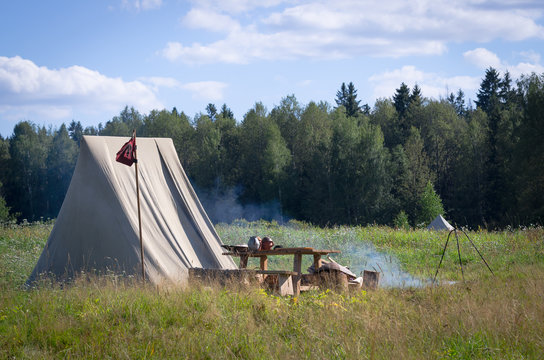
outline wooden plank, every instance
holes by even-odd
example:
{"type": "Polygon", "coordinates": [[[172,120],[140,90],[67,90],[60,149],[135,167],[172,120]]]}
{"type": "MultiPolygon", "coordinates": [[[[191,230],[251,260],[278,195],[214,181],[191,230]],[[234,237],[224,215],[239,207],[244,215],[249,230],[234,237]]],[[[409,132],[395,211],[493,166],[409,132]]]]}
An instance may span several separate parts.
{"type": "Polygon", "coordinates": [[[293,271],[281,270],[257,270],[256,272],[257,274],[274,275],[296,275],[297,273],[293,271]]]}
{"type": "Polygon", "coordinates": [[[320,288],[316,285],[301,285],[301,292],[313,290],[317,290],[320,288]]]}
{"type": "Polygon", "coordinates": [[[320,249],[316,249],[309,247],[294,247],[292,248],[278,248],[273,250],[261,251],[259,252],[262,253],[266,252],[279,253],[299,253],[308,254],[321,253],[319,254],[328,253],[337,253],[341,252],[338,250],[320,249]]]}
{"type": "Polygon", "coordinates": [[[188,280],[190,284],[207,283],[213,283],[218,284],[221,286],[230,286],[234,284],[241,285],[248,285],[252,283],[258,282],[258,276],[256,270],[251,270],[245,269],[241,270],[231,269],[213,269],[193,268],[189,268],[189,278],[188,280]]]}
{"type": "Polygon", "coordinates": [[[280,249],[261,251],[256,251],[245,253],[224,252],[222,255],[237,256],[259,257],[265,255],[291,255],[296,254],[315,255],[313,254],[325,255],[333,253],[340,253],[340,250],[317,250],[310,248],[278,248],[280,249]]]}

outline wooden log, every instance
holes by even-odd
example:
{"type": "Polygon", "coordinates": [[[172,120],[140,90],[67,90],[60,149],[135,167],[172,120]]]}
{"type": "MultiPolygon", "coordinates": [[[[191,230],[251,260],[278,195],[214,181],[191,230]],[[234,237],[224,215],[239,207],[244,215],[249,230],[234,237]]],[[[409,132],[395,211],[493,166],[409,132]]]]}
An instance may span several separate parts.
{"type": "Polygon", "coordinates": [[[364,288],[373,290],[377,288],[379,284],[380,274],[379,272],[374,271],[364,270],[363,277],[363,286],[364,288]]]}
{"type": "Polygon", "coordinates": [[[319,274],[315,273],[316,274],[302,274],[301,279],[301,286],[310,285],[319,285],[321,279],[319,274]]]}
{"type": "Polygon", "coordinates": [[[333,271],[335,284],[335,289],[340,292],[346,292],[348,289],[348,275],[340,271],[333,271]]]}
{"type": "Polygon", "coordinates": [[[339,292],[344,292],[348,290],[348,278],[346,274],[340,271],[336,270],[329,271],[323,271],[319,273],[320,279],[320,287],[327,289],[332,289],[339,292]]]}

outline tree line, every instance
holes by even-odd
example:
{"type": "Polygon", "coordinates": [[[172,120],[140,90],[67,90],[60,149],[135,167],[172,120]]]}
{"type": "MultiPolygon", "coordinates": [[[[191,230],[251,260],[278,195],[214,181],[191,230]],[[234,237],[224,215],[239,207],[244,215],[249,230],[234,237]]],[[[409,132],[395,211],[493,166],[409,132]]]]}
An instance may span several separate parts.
{"type": "Polygon", "coordinates": [[[448,218],[460,225],[493,227],[511,225],[541,223],[544,215],[544,74],[524,75],[514,83],[508,72],[501,75],[496,69],[488,68],[481,82],[474,105],[467,103],[462,89],[439,100],[425,98],[417,84],[411,89],[403,82],[391,97],[378,99],[372,108],[366,104],[360,105],[354,83],[342,84],[336,95],[335,106],[322,102],[299,103],[294,95],[287,96],[269,111],[258,102],[238,121],[225,103],[219,110],[213,103],[192,118],[177,110],[152,110],[147,116],[128,106],[105,124],[83,128],[81,123],[74,121],[57,129],[39,127],[28,121],[20,121],[9,138],[0,138],[0,220],[12,218],[33,220],[56,217],[71,179],[82,135],[129,136],[134,128],[139,136],[172,138],[183,167],[200,194],[224,195],[237,188],[237,201],[242,204],[276,204],[282,216],[306,221],[321,225],[378,223],[415,226],[429,222],[437,213],[446,212],[448,218]]]}

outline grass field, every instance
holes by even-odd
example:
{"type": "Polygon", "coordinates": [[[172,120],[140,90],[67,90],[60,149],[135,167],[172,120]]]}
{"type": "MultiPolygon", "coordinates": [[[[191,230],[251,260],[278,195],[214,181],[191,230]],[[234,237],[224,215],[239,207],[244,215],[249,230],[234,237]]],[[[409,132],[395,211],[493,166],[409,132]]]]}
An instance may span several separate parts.
{"type": "MultiPolygon", "coordinates": [[[[280,298],[256,288],[244,288],[234,285],[227,288],[196,287],[175,288],[144,286],[113,275],[100,278],[83,277],[69,286],[45,284],[35,290],[23,290],[22,285],[33,268],[51,229],[51,224],[34,224],[0,229],[0,358],[103,358],[272,359],[359,359],[369,358],[392,359],[544,359],[544,228],[512,229],[500,232],[471,231],[469,235],[497,275],[493,277],[465,238],[459,238],[466,282],[461,281],[455,241],[450,244],[438,278],[456,282],[452,285],[414,288],[381,288],[375,291],[340,294],[329,291],[316,291],[302,294],[299,298],[280,298]]],[[[305,245],[343,250],[335,259],[354,268],[366,265],[359,255],[370,248],[405,271],[421,279],[427,279],[434,275],[447,235],[420,230],[399,231],[384,227],[345,227],[322,229],[296,222],[281,226],[273,223],[240,221],[231,225],[218,225],[217,229],[224,242],[230,244],[245,243],[250,235],[271,236],[276,243],[285,246],[305,245]]],[[[281,258],[270,263],[271,267],[284,268],[292,261],[281,258]]]]}

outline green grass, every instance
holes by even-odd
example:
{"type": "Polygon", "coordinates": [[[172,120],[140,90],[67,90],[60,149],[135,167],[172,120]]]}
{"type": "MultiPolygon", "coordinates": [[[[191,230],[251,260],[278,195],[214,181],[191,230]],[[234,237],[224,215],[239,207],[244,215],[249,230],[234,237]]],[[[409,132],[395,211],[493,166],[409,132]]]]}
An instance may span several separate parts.
{"type": "MultiPolygon", "coordinates": [[[[385,226],[317,228],[303,223],[293,221],[282,227],[276,223],[237,221],[236,226],[219,224],[217,229],[224,243],[231,244],[245,243],[251,235],[270,236],[278,244],[285,246],[311,246],[315,248],[342,250],[340,254],[330,256],[341,263],[349,266],[360,260],[353,257],[354,249],[366,247],[370,243],[385,257],[399,262],[403,270],[427,280],[433,277],[437,268],[449,233],[423,230],[396,230],[385,226]]],[[[527,265],[544,265],[544,228],[519,228],[514,230],[507,230],[500,232],[474,231],[467,233],[470,238],[493,270],[498,274],[511,271],[512,266],[527,265]]],[[[466,279],[477,279],[490,274],[487,268],[474,248],[463,234],[459,233],[460,251],[466,279]]],[[[455,236],[452,233],[438,277],[442,279],[456,281],[461,279],[455,236]]],[[[289,256],[281,259],[275,256],[269,259],[270,267],[284,268],[293,262],[289,256]]],[[[250,266],[259,267],[258,259],[250,259],[250,266]]],[[[311,259],[307,258],[304,265],[311,265],[311,259]]]]}
{"type": "MultiPolygon", "coordinates": [[[[229,287],[199,286],[180,288],[145,286],[111,275],[100,278],[84,277],[67,287],[46,283],[34,290],[23,290],[21,286],[32,269],[51,229],[50,225],[33,224],[29,226],[0,229],[0,358],[78,358],[272,359],[327,358],[333,359],[396,358],[423,359],[541,359],[544,355],[544,232],[541,228],[489,233],[473,231],[469,234],[497,274],[494,278],[468,246],[462,250],[467,282],[454,285],[413,289],[379,289],[375,291],[340,294],[329,291],[318,291],[306,293],[297,298],[280,298],[253,287],[241,287],[235,284],[229,287]]],[[[376,248],[398,258],[405,270],[425,276],[435,271],[446,236],[424,231],[397,231],[383,227],[320,229],[296,222],[283,226],[262,222],[250,223],[240,222],[236,225],[219,225],[218,230],[226,244],[244,243],[252,235],[270,235],[276,243],[286,246],[308,245],[323,248],[347,249],[369,240],[376,248]]],[[[455,244],[450,244],[444,266],[439,275],[442,279],[460,279],[455,244]]],[[[354,261],[346,252],[335,257],[344,262],[354,261]]],[[[280,267],[291,263],[292,259],[281,259],[273,265],[280,267]]]]}
{"type": "Polygon", "coordinates": [[[21,226],[15,225],[3,227],[0,223],[0,289],[13,288],[17,288],[24,284],[34,267],[43,249],[47,239],[52,229],[53,225],[49,223],[36,223],[32,224],[26,224],[21,226]]]}

